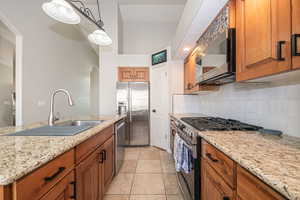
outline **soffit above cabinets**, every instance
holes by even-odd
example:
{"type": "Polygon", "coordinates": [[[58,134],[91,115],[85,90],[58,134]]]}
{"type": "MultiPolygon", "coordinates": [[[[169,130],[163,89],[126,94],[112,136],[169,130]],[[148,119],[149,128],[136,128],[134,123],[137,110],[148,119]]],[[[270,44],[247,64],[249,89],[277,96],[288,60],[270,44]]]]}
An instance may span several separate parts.
{"type": "Polygon", "coordinates": [[[185,5],[178,5],[180,4],[172,5],[166,5],[158,4],[160,5],[138,4],[140,5],[134,4],[121,4],[120,6],[120,10],[123,22],[131,22],[158,23],[178,23],[180,19],[184,6],[185,5]]]}
{"type": "Polygon", "coordinates": [[[172,50],[174,58],[184,59],[190,52],[184,52],[183,50],[186,46],[192,50],[196,43],[199,38],[217,15],[220,11],[226,4],[229,0],[202,0],[194,1],[190,0],[192,1],[188,1],[184,8],[174,39],[172,43],[172,50]]]}

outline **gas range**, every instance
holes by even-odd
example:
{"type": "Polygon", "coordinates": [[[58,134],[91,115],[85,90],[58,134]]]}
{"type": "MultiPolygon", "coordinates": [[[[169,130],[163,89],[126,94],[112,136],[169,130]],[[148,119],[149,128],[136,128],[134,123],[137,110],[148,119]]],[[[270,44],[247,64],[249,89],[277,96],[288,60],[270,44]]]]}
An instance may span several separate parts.
{"type": "Polygon", "coordinates": [[[215,117],[189,117],[185,118],[180,119],[194,128],[200,131],[257,131],[263,128],[258,126],[248,124],[235,120],[231,119],[227,119],[215,117]]]}

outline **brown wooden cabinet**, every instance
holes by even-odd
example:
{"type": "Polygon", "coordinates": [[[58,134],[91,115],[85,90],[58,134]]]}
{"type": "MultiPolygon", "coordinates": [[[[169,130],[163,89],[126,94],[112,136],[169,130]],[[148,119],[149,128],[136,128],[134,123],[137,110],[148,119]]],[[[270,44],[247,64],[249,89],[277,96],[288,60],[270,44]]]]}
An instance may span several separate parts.
{"type": "Polygon", "coordinates": [[[72,149],[53,160],[36,170],[30,174],[20,179],[13,184],[13,186],[15,193],[14,195],[16,200],[27,200],[29,199],[34,200],[38,200],[54,186],[64,177],[73,169],[74,165],[74,150],[72,149]]]}
{"type": "Polygon", "coordinates": [[[202,200],[270,200],[287,200],[285,198],[269,186],[233,161],[223,153],[210,144],[203,140],[201,149],[202,149],[201,156],[202,154],[201,163],[201,194],[202,200]]]}
{"type": "Polygon", "coordinates": [[[235,162],[228,157],[223,153],[211,145],[204,141],[202,143],[202,154],[203,156],[210,165],[224,180],[230,187],[235,188],[236,186],[236,175],[235,177],[236,171],[236,166],[235,162]]]}
{"type": "Polygon", "coordinates": [[[257,178],[241,167],[239,166],[237,169],[237,191],[238,199],[241,200],[284,200],[285,198],[283,197],[271,188],[257,178]]]}
{"type": "Polygon", "coordinates": [[[118,72],[119,82],[149,82],[149,68],[147,67],[119,67],[118,72]]]}
{"type": "Polygon", "coordinates": [[[103,172],[104,184],[104,191],[108,191],[107,190],[113,178],[114,174],[114,137],[112,137],[104,143],[102,147],[102,148],[104,152],[103,172]]]}
{"type": "Polygon", "coordinates": [[[234,192],[225,182],[214,170],[208,163],[206,159],[202,159],[202,185],[201,183],[202,189],[201,194],[203,200],[234,200],[235,198],[234,192]]]}
{"type": "Polygon", "coordinates": [[[236,0],[236,22],[237,44],[237,80],[240,81],[252,79],[291,70],[291,1],[289,0],[242,0],[236,0]]]}
{"type": "Polygon", "coordinates": [[[75,188],[75,175],[73,170],[72,172],[65,177],[54,187],[44,196],[39,200],[69,200],[76,199],[75,188]]]}
{"type": "Polygon", "coordinates": [[[300,67],[300,1],[298,0],[292,0],[292,57],[293,55],[292,60],[293,69],[299,69],[300,67]]]}
{"type": "Polygon", "coordinates": [[[104,152],[100,146],[96,151],[95,151],[87,158],[79,164],[76,168],[76,181],[77,179],[76,188],[76,193],[77,200],[87,200],[85,199],[94,200],[101,200],[103,195],[103,175],[102,171],[104,159],[104,152]]]}
{"type": "Polygon", "coordinates": [[[80,144],[37,169],[26,176],[14,182],[13,184],[5,186],[0,186],[0,200],[67,200],[75,199],[80,200],[102,200],[105,191],[109,187],[114,175],[114,127],[112,124],[90,138],[84,141],[80,144]]]}
{"type": "Polygon", "coordinates": [[[191,54],[185,61],[184,66],[184,93],[187,94],[194,92],[196,88],[195,71],[195,54],[191,54]]]}
{"type": "Polygon", "coordinates": [[[184,94],[193,94],[202,91],[211,91],[218,90],[219,88],[218,86],[212,85],[202,85],[202,86],[197,84],[196,81],[195,75],[196,71],[196,63],[195,58],[196,60],[196,54],[192,54],[185,60],[184,67],[184,94]]]}

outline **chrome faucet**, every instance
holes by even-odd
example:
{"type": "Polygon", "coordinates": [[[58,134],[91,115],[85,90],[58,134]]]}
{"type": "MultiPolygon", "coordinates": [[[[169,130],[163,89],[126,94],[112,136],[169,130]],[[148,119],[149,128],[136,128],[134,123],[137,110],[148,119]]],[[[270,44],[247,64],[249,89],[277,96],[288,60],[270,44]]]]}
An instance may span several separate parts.
{"type": "Polygon", "coordinates": [[[74,103],[70,94],[67,90],[63,89],[59,89],[55,91],[52,95],[50,105],[50,111],[48,120],[48,124],[49,126],[53,126],[55,121],[58,120],[55,116],[54,113],[54,98],[56,94],[60,93],[64,93],[66,96],[67,94],[69,106],[73,106],[74,104],[74,103]]]}

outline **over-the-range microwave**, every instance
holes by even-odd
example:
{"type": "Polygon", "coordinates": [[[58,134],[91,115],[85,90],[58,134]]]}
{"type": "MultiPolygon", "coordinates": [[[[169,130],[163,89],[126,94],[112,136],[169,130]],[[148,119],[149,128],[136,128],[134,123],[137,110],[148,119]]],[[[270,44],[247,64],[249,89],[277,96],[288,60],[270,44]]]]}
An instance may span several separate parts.
{"type": "Polygon", "coordinates": [[[236,30],[233,28],[229,28],[229,8],[225,7],[210,25],[205,32],[200,38],[197,43],[197,47],[195,49],[193,53],[196,53],[195,59],[196,67],[195,65],[196,70],[195,77],[197,84],[202,85],[219,85],[236,81],[235,80],[236,64],[236,30]]]}

